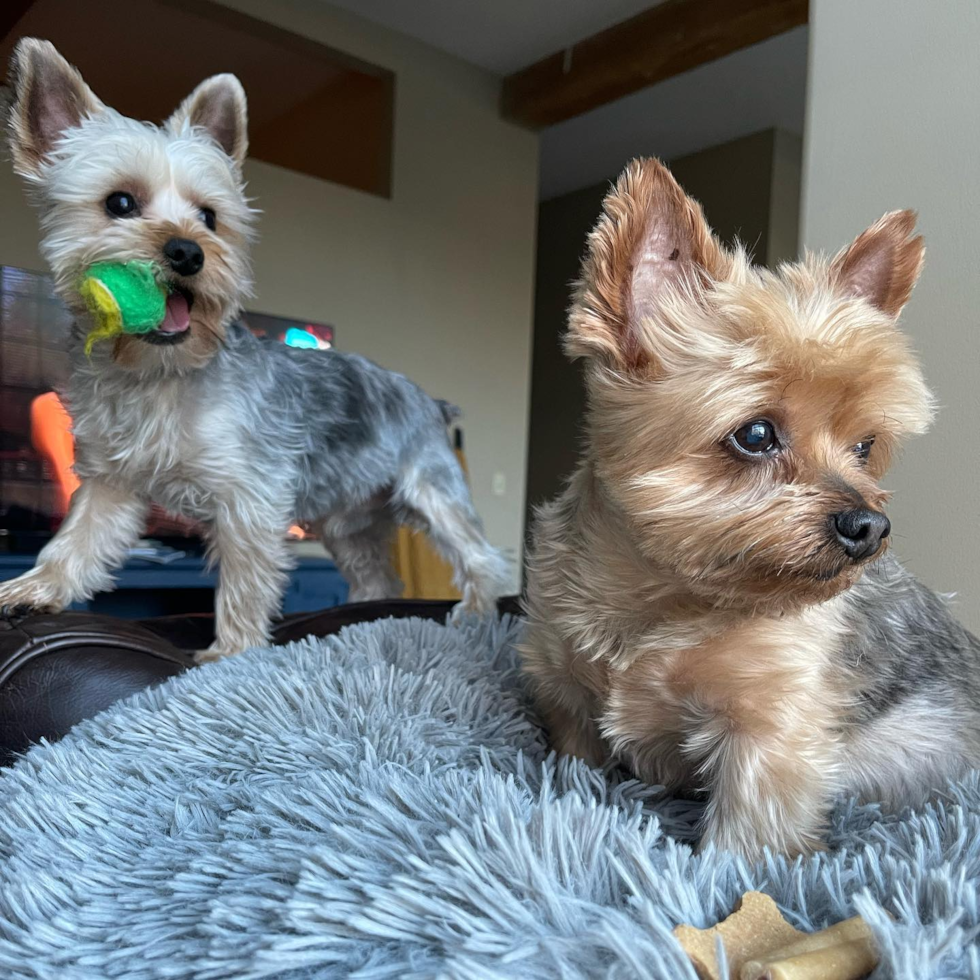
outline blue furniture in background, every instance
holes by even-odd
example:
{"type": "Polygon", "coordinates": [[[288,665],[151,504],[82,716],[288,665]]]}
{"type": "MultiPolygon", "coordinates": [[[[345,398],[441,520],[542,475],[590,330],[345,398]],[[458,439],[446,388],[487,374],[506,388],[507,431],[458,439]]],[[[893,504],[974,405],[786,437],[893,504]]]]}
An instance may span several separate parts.
{"type": "MultiPolygon", "coordinates": [[[[116,587],[114,591],[97,595],[90,602],[77,604],[70,608],[140,620],[153,616],[213,611],[213,596],[218,576],[216,571],[207,571],[204,555],[187,555],[165,564],[134,558],[115,573],[116,587]]],[[[334,563],[327,558],[304,556],[296,559],[283,600],[282,614],[313,611],[344,604],[349,587],[334,563]]],[[[0,554],[0,581],[16,577],[34,566],[36,555],[0,554]]]]}

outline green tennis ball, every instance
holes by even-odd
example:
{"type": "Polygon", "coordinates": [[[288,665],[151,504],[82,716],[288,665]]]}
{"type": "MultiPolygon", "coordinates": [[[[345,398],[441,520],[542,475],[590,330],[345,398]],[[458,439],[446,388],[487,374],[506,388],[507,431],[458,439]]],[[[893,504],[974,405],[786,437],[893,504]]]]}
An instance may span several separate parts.
{"type": "Polygon", "coordinates": [[[158,327],[165,319],[167,290],[157,282],[155,264],[147,261],[133,261],[122,263],[105,262],[93,264],[86,273],[85,280],[94,279],[101,283],[114,299],[121,319],[122,331],[126,333],[146,333],[158,327]]]}

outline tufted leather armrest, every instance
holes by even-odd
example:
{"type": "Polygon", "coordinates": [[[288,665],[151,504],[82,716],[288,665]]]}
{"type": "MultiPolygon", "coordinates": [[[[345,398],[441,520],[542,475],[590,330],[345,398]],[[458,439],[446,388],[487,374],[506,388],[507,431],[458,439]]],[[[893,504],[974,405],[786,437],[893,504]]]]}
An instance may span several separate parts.
{"type": "MultiPolygon", "coordinates": [[[[193,667],[192,651],[207,647],[213,639],[213,617],[209,615],[172,616],[140,621],[129,621],[94,614],[67,612],[55,615],[40,614],[13,620],[0,620],[0,766],[8,765],[16,756],[42,737],[56,741],[75,724],[103,710],[121,698],[193,667]]],[[[385,600],[347,605],[283,618],[274,628],[273,643],[282,644],[308,636],[326,637],[349,625],[391,617],[444,618],[455,604],[451,601],[427,600],[385,600]]],[[[501,599],[500,612],[520,613],[516,598],[501,599]]]]}

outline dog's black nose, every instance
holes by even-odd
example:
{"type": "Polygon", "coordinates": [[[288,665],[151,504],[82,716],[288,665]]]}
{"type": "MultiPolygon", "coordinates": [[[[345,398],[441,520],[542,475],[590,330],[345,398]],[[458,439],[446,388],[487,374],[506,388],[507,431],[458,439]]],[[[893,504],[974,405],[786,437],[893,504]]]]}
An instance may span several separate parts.
{"type": "Polygon", "coordinates": [[[173,270],[180,275],[191,276],[200,271],[204,263],[204,252],[196,242],[188,239],[172,238],[163,247],[163,252],[173,270]]]}
{"type": "Polygon", "coordinates": [[[836,514],[833,519],[838,541],[848,556],[855,560],[869,557],[879,550],[881,543],[890,533],[890,522],[883,513],[865,507],[836,514]]]}

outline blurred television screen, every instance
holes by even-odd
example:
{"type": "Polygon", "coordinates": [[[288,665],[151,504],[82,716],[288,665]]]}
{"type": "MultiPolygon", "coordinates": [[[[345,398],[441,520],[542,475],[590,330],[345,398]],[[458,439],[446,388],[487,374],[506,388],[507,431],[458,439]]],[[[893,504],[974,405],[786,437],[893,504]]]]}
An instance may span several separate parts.
{"type": "Polygon", "coordinates": [[[331,349],[334,344],[334,330],[332,326],[300,320],[290,319],[263,313],[245,312],[242,319],[245,325],[256,335],[280,341],[292,347],[318,349],[331,349]]]}

